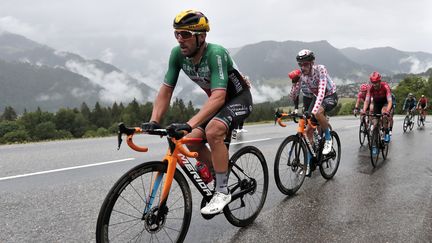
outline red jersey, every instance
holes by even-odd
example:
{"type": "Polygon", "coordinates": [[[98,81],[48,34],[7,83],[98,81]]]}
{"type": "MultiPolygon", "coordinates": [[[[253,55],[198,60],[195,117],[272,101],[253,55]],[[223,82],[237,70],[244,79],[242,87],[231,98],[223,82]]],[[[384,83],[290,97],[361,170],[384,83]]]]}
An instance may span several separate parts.
{"type": "Polygon", "coordinates": [[[418,102],[419,104],[426,105],[427,103],[427,98],[425,97],[421,98],[420,98],[418,102]]]}
{"type": "Polygon", "coordinates": [[[389,86],[386,82],[381,81],[379,89],[376,89],[372,86],[374,85],[369,86],[366,96],[366,100],[370,103],[370,99],[373,98],[374,102],[383,102],[387,101],[388,102],[392,101],[391,90],[389,86]]]}
{"type": "Polygon", "coordinates": [[[358,92],[357,99],[361,101],[365,101],[367,92],[360,92],[362,91],[358,92]]]}

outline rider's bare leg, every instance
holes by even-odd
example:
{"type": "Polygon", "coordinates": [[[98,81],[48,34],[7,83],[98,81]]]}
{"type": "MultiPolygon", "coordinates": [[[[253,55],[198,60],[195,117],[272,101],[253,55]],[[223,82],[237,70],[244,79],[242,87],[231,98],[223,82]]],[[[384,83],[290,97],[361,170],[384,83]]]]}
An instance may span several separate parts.
{"type": "MultiPolygon", "coordinates": [[[[209,168],[213,168],[211,153],[207,146],[202,143],[198,143],[200,144],[191,144],[187,145],[188,149],[193,152],[198,152],[198,155],[197,160],[198,160],[205,163],[208,167],[209,168]]],[[[196,138],[205,138],[205,136],[204,131],[200,128],[195,128],[191,133],[187,135],[187,137],[196,138]]]]}

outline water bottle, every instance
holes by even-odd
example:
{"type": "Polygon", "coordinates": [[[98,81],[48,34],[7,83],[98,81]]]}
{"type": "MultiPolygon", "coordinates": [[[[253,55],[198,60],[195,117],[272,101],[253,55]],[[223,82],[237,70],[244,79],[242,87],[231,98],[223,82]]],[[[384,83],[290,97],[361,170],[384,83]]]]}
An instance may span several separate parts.
{"type": "Polygon", "coordinates": [[[209,169],[204,162],[197,161],[196,166],[196,168],[201,177],[201,178],[206,184],[210,183],[213,179],[213,178],[209,169]]]}

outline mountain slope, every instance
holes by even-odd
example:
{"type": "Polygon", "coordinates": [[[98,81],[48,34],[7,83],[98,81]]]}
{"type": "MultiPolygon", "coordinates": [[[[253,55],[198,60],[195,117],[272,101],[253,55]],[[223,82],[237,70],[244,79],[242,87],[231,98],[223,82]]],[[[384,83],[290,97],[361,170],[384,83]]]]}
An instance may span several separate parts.
{"type": "Polygon", "coordinates": [[[391,47],[383,47],[360,50],[361,49],[350,47],[346,48],[340,49],[341,52],[349,58],[361,64],[368,64],[388,70],[393,74],[400,73],[419,73],[424,72],[430,67],[432,67],[432,54],[423,52],[407,52],[401,51],[391,47]]]}
{"type": "Polygon", "coordinates": [[[8,99],[1,98],[0,109],[2,110],[5,104],[15,107],[26,107],[31,110],[36,106],[54,111],[61,107],[74,107],[86,101],[90,106],[97,101],[110,105],[115,101],[128,102],[135,98],[140,101],[147,101],[153,96],[155,91],[144,83],[139,81],[116,67],[98,60],[88,60],[76,54],[56,51],[52,48],[35,42],[19,35],[3,32],[0,36],[0,61],[0,78],[1,94],[7,95],[8,99]],[[28,93],[38,92],[33,95],[28,93]],[[9,94],[14,94],[15,99],[9,94]],[[15,89],[19,86],[23,89],[15,89]]]}
{"type": "Polygon", "coordinates": [[[332,46],[326,41],[311,42],[289,41],[282,42],[266,41],[245,46],[234,55],[234,59],[239,66],[240,70],[253,79],[260,80],[264,80],[278,78],[286,78],[288,72],[298,67],[295,57],[301,49],[308,49],[313,50],[316,55],[316,63],[320,64],[324,64],[327,68],[331,76],[343,80],[354,80],[365,78],[372,70],[377,70],[385,73],[387,70],[357,63],[348,58],[336,48],[332,46]]]}

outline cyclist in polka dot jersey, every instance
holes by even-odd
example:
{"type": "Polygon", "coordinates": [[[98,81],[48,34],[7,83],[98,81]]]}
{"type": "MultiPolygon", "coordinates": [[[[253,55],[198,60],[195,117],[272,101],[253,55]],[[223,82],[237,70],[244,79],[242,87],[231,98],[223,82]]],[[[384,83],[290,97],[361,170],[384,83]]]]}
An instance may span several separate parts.
{"type": "MultiPolygon", "coordinates": [[[[336,85],[331,79],[324,65],[314,65],[315,56],[313,52],[309,50],[300,50],[296,58],[301,70],[296,70],[290,73],[290,77],[293,81],[293,85],[290,94],[295,104],[295,112],[298,108],[300,89],[303,94],[303,105],[306,113],[307,112],[314,115],[313,120],[317,121],[324,132],[326,140],[323,150],[323,154],[327,154],[331,151],[332,143],[329,126],[325,113],[330,111],[338,104],[338,98],[336,92],[336,85]]],[[[306,128],[307,135],[310,141],[312,141],[313,132],[313,128],[306,128]]]]}

